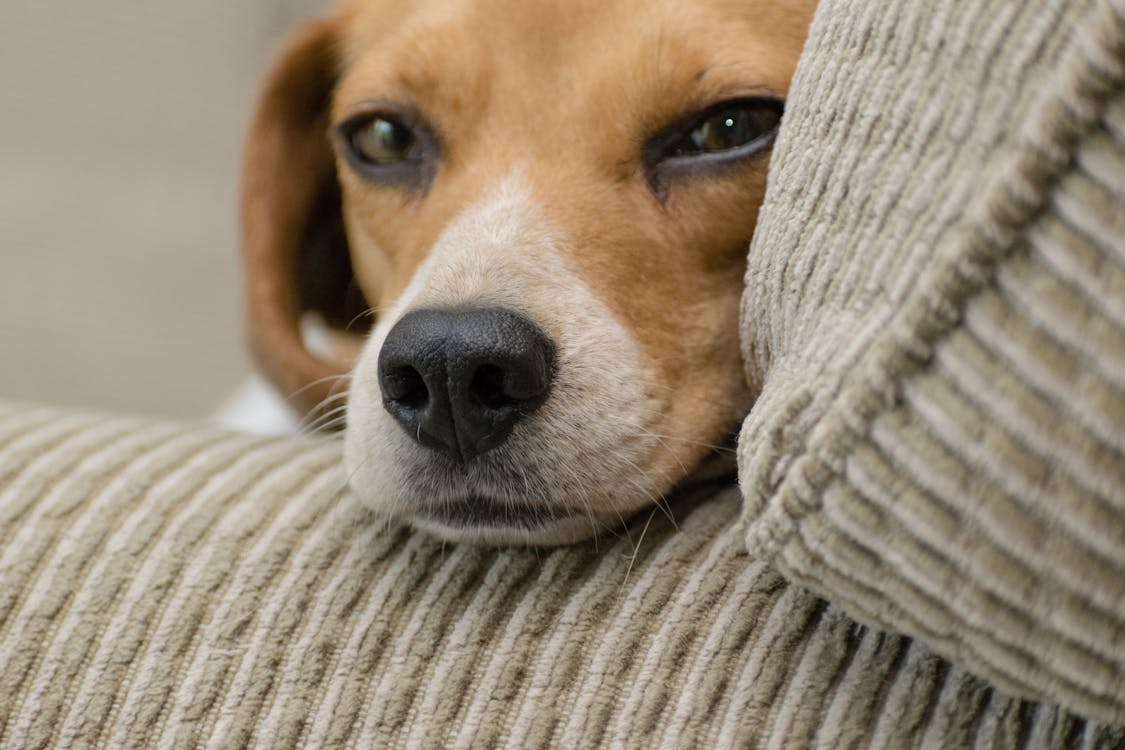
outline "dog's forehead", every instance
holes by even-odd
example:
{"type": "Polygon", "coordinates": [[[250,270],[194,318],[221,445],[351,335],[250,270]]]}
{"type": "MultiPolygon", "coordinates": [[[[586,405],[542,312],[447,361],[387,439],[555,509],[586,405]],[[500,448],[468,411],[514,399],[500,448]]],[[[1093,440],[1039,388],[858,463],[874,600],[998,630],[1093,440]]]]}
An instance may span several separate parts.
{"type": "MultiPolygon", "coordinates": [[[[423,28],[435,30],[445,26],[458,28],[470,33],[486,32],[480,42],[509,44],[521,40],[540,47],[550,46],[576,34],[611,29],[621,32],[621,22],[633,27],[647,17],[657,16],[671,23],[689,16],[693,10],[712,5],[715,11],[728,17],[761,0],[739,3],[717,2],[709,0],[570,0],[561,3],[556,0],[344,0],[340,14],[348,20],[348,51],[355,53],[404,32],[423,28]]],[[[777,4],[777,0],[762,4],[777,4]]]]}
{"type": "MultiPolygon", "coordinates": [[[[433,75],[446,75],[451,67],[467,65],[481,74],[494,75],[496,71],[483,69],[498,59],[508,73],[523,70],[541,82],[545,68],[563,75],[569,70],[622,65],[631,56],[669,54],[677,65],[698,64],[702,74],[711,63],[741,56],[757,57],[766,68],[771,57],[785,57],[802,42],[816,0],[531,0],[345,0],[341,10],[345,70],[398,50],[409,50],[395,62],[412,64],[419,69],[434,68],[433,75]]],[[[577,74],[584,81],[591,76],[577,74]]]]}

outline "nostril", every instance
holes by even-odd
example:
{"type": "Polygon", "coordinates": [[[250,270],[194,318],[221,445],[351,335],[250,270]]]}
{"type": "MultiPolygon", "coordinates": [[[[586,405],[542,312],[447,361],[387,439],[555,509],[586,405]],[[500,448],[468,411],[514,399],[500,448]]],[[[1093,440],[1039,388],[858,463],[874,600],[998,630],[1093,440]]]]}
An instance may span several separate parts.
{"type": "Polygon", "coordinates": [[[554,343],[527,317],[505,309],[472,308],[449,310],[436,309],[416,310],[402,317],[388,333],[379,354],[378,377],[385,411],[419,444],[441,452],[463,464],[503,444],[519,422],[533,415],[548,399],[555,373],[554,343]]]}
{"type": "Polygon", "coordinates": [[[405,365],[396,368],[392,368],[384,372],[382,383],[384,398],[406,408],[420,410],[425,407],[429,399],[429,391],[421,374],[413,366],[405,365]]]}
{"type": "Polygon", "coordinates": [[[499,410],[517,405],[521,400],[506,392],[505,377],[505,372],[501,367],[494,365],[482,365],[473,376],[470,387],[473,394],[486,409],[499,410]]]}

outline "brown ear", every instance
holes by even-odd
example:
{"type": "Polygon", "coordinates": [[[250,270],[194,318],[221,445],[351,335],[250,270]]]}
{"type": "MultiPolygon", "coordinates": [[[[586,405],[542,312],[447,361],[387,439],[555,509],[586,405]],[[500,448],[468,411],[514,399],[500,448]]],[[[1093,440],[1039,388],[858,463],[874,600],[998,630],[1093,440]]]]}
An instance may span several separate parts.
{"type": "Polygon", "coordinates": [[[336,376],[347,374],[352,363],[322,359],[307,350],[299,327],[303,314],[316,310],[330,325],[343,329],[367,307],[354,281],[342,219],[340,193],[328,136],[330,102],[338,74],[336,22],[331,19],[309,23],[292,39],[270,72],[252,120],[243,163],[241,217],[250,345],[261,370],[300,411],[306,414],[344,386],[336,376]]]}

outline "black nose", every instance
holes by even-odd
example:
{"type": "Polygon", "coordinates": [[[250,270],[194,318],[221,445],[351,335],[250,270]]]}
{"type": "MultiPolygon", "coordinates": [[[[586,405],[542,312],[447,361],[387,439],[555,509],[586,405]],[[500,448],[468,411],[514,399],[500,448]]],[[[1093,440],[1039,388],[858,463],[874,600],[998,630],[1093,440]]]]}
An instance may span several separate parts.
{"type": "Polygon", "coordinates": [[[404,316],[392,329],[382,347],[379,362],[379,378],[385,408],[416,441],[464,463],[499,446],[508,438],[517,423],[538,409],[548,398],[554,371],[554,344],[530,319],[509,310],[476,308],[455,310],[432,309],[416,311],[404,316]]]}

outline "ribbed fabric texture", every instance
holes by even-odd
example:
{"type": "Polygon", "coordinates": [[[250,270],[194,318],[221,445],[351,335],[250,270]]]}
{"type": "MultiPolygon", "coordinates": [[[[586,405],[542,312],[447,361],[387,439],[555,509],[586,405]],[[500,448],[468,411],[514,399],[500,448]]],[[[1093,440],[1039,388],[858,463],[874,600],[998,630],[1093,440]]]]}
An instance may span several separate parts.
{"type": "Polygon", "coordinates": [[[15,748],[560,747],[1121,747],[1125,734],[1048,707],[1010,699],[908,639],[866,629],[744,553],[735,490],[680,504],[676,526],[658,513],[618,539],[561,550],[495,550],[450,546],[375,521],[344,492],[338,443],[301,440],[267,440],[175,425],[0,405],[0,746],[15,748]]]}
{"type": "Polygon", "coordinates": [[[785,575],[840,604],[858,620],[918,637],[955,663],[1025,697],[1057,701],[1086,716],[1125,723],[1125,2],[1121,0],[876,0],[823,0],[797,74],[771,171],[771,188],[750,255],[743,323],[746,364],[762,395],[743,430],[740,454],[749,550],[775,563],[785,575]]]}

